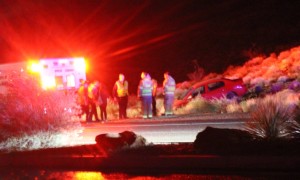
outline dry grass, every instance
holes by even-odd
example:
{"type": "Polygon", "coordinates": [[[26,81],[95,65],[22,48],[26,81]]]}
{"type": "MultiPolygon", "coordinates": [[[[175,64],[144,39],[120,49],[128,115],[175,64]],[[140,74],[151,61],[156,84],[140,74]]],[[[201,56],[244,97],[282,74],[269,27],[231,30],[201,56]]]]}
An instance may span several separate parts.
{"type": "Polygon", "coordinates": [[[187,114],[200,113],[217,112],[218,110],[216,106],[210,102],[204,99],[200,96],[199,97],[192,99],[187,105],[182,107],[175,110],[175,114],[187,114]]]}

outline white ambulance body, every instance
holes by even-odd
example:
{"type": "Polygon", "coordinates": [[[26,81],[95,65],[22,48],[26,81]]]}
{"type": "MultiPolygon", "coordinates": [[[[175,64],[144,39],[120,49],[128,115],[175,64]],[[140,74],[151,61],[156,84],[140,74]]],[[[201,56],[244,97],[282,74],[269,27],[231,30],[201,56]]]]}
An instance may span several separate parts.
{"type": "Polygon", "coordinates": [[[22,62],[6,64],[0,64],[0,82],[3,81],[18,77],[23,76],[23,72],[24,73],[32,74],[46,91],[48,89],[66,90],[71,89],[75,89],[79,88],[80,84],[80,80],[86,80],[86,68],[85,59],[80,57],[81,58],[55,58],[41,59],[33,63],[31,62],[22,62]]]}
{"type": "Polygon", "coordinates": [[[86,73],[85,62],[84,58],[54,58],[50,59],[40,59],[39,64],[40,68],[40,75],[42,86],[45,89],[53,88],[54,87],[59,90],[66,89],[78,88],[80,85],[80,80],[86,80],[86,73]]]}

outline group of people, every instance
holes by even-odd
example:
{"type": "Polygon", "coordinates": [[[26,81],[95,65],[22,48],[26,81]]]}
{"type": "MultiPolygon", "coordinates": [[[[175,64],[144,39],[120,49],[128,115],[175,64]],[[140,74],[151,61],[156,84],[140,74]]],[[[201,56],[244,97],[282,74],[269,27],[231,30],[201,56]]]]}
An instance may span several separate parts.
{"type": "MultiPolygon", "coordinates": [[[[138,86],[137,95],[141,100],[142,104],[142,115],[144,119],[151,119],[152,117],[157,115],[156,102],[157,85],[157,81],[151,77],[149,73],[143,72],[141,74],[141,79],[138,86]]],[[[125,79],[125,77],[123,74],[119,74],[119,80],[115,84],[113,90],[113,95],[118,102],[119,106],[119,119],[123,119],[127,118],[126,112],[128,101],[128,83],[125,79]]],[[[164,78],[163,87],[165,115],[167,116],[173,114],[172,108],[173,108],[174,97],[176,85],[175,81],[168,72],[164,73],[164,78]]]]}
{"type": "Polygon", "coordinates": [[[80,84],[81,83],[79,88],[77,92],[78,94],[78,103],[81,107],[81,112],[79,115],[80,117],[85,114],[86,120],[86,122],[92,122],[93,117],[94,117],[96,121],[100,122],[97,111],[97,106],[101,107],[100,108],[100,111],[101,121],[105,122],[107,119],[107,113],[106,109],[107,105],[107,99],[109,96],[109,94],[105,86],[97,81],[90,83],[87,81],[81,80],[80,84]]]}
{"type": "MultiPolygon", "coordinates": [[[[89,83],[86,81],[82,81],[80,88],[78,90],[79,103],[83,112],[80,115],[86,114],[86,122],[91,122],[94,115],[96,121],[100,121],[97,114],[97,105],[100,106],[101,120],[106,122],[107,118],[107,114],[106,109],[107,103],[107,99],[109,95],[105,86],[101,84],[97,81],[93,83],[89,83]]],[[[144,119],[151,119],[152,117],[157,115],[156,104],[157,82],[155,79],[151,78],[150,74],[142,71],[141,75],[141,79],[138,86],[137,96],[141,99],[142,105],[142,115],[144,119]]],[[[119,119],[126,119],[127,115],[128,95],[129,97],[128,88],[128,82],[125,78],[124,74],[119,74],[119,79],[115,82],[112,93],[114,100],[118,102],[119,110],[119,119]]],[[[167,71],[164,75],[163,90],[165,115],[167,116],[173,114],[172,107],[173,109],[174,96],[176,85],[175,81],[171,75],[167,71]]]]}

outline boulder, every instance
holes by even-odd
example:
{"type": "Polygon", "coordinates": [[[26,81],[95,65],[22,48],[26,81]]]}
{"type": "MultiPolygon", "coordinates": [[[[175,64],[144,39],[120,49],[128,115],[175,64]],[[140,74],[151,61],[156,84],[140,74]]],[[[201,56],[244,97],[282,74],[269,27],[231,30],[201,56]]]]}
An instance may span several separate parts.
{"type": "Polygon", "coordinates": [[[239,151],[241,151],[241,148],[245,147],[245,144],[247,146],[253,142],[253,138],[252,138],[251,134],[246,131],[239,130],[235,129],[220,129],[211,127],[207,127],[205,130],[197,134],[196,140],[194,142],[194,148],[202,152],[209,153],[233,153],[239,151]]]}
{"type": "MultiPolygon", "coordinates": [[[[97,135],[95,139],[96,143],[104,149],[108,151],[112,151],[120,149],[134,145],[135,146],[138,142],[140,146],[141,143],[145,143],[145,139],[144,141],[142,141],[140,136],[138,136],[133,132],[129,131],[125,131],[117,134],[103,134],[97,135]]],[[[143,137],[142,139],[144,139],[143,137]]]]}

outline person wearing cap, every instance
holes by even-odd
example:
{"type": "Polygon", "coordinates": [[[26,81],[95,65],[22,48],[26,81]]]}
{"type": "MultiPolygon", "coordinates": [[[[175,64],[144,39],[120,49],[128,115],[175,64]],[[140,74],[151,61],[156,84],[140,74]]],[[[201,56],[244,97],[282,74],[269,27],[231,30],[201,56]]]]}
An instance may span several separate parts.
{"type": "Polygon", "coordinates": [[[119,107],[119,119],[127,119],[127,112],[128,96],[129,95],[128,90],[128,83],[125,79],[125,78],[124,74],[119,74],[119,80],[115,82],[113,89],[113,93],[114,99],[117,99],[119,107]]]}
{"type": "Polygon", "coordinates": [[[169,72],[165,72],[164,74],[163,91],[164,89],[163,95],[164,93],[164,102],[165,114],[166,116],[171,115],[173,115],[173,108],[174,98],[176,86],[175,80],[170,76],[169,72]]]}
{"type": "Polygon", "coordinates": [[[148,118],[151,119],[153,115],[152,114],[152,96],[153,86],[151,78],[149,74],[144,72],[141,73],[141,79],[138,88],[138,97],[140,97],[142,101],[142,111],[143,117],[144,119],[148,118]]]}

